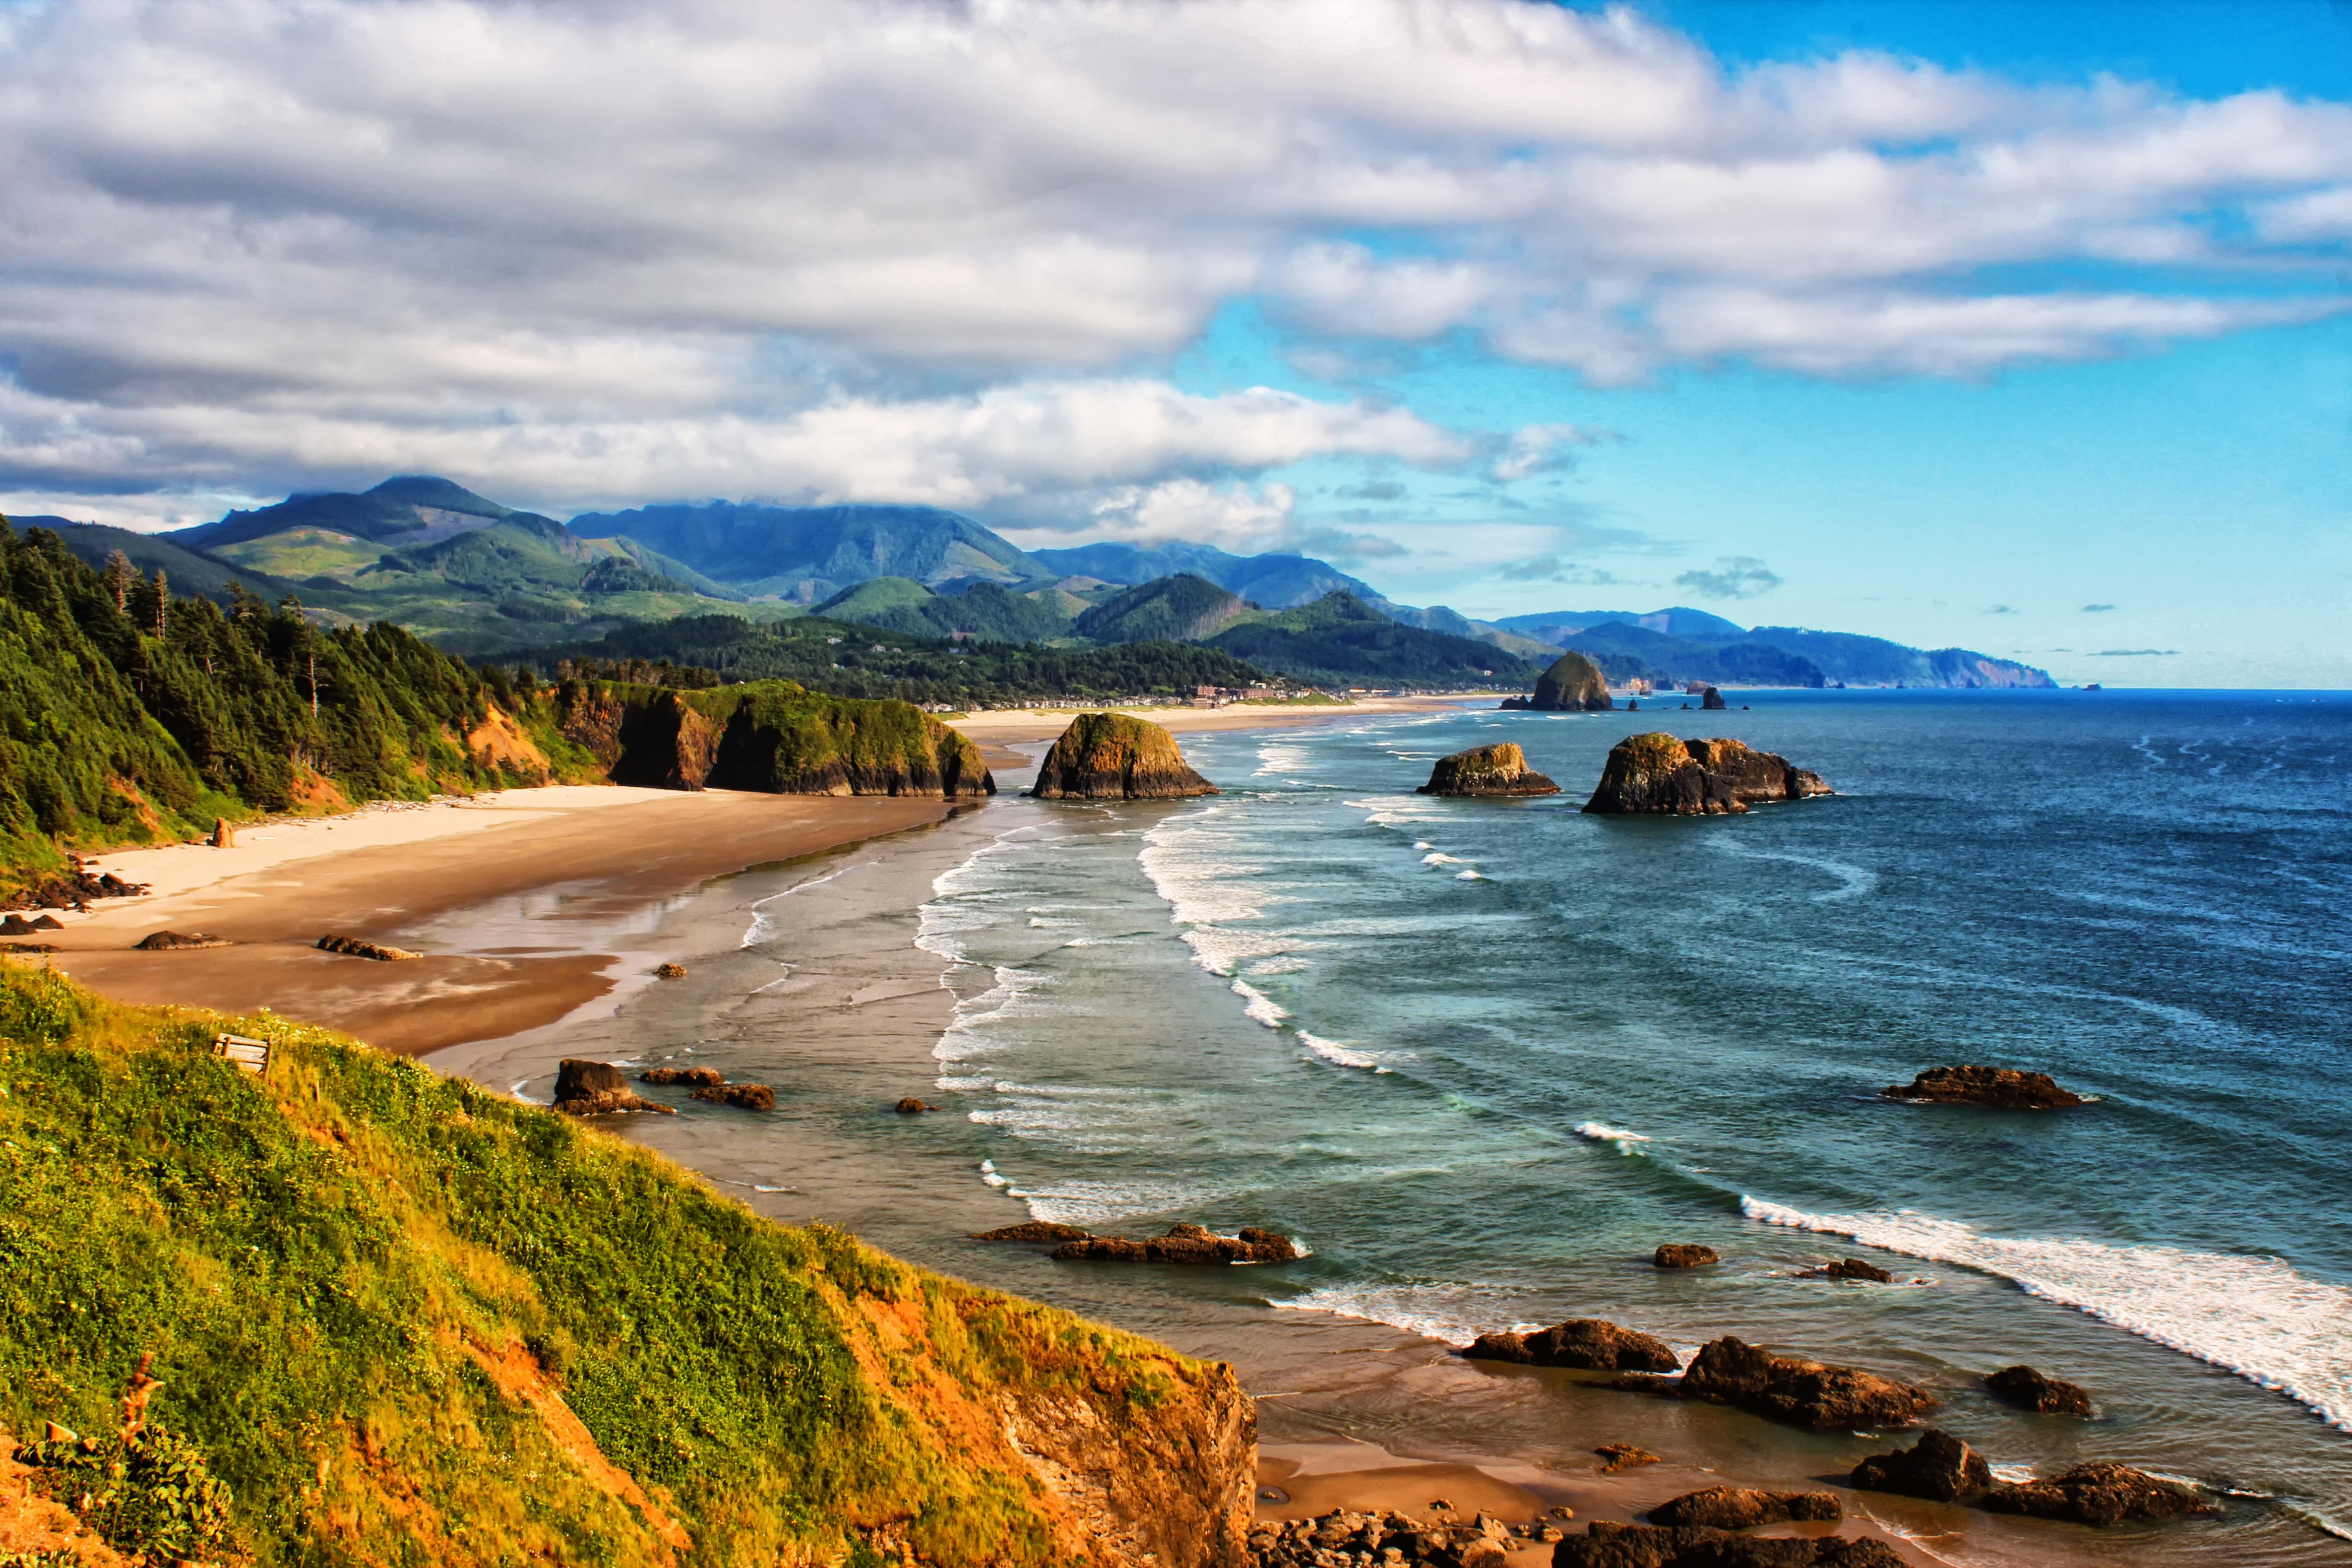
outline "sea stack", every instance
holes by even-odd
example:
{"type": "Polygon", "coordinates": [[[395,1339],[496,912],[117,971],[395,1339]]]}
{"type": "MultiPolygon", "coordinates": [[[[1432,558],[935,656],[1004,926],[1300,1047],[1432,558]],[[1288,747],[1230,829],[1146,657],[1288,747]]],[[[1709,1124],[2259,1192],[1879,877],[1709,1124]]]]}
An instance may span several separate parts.
{"type": "Polygon", "coordinates": [[[1077,716],[1042,762],[1031,796],[1045,799],[1104,800],[1189,798],[1220,792],[1185,762],[1171,732],[1155,724],[1124,714],[1096,712],[1077,716]]]}
{"type": "Polygon", "coordinates": [[[1727,706],[1719,689],[1709,685],[1702,694],[1701,707],[1702,711],[1725,711],[1727,706]]]}
{"type": "Polygon", "coordinates": [[[1599,785],[1583,810],[1598,814],[1740,814],[1759,801],[1795,800],[1833,792],[1818,775],[1794,767],[1779,755],[1753,750],[1736,739],[1721,738],[1685,741],[1668,734],[1654,733],[1627,737],[1611,750],[1599,785]]]}
{"type": "Polygon", "coordinates": [[[1474,797],[1511,797],[1558,794],[1559,787],[1549,778],[1528,768],[1520,745],[1506,742],[1461,751],[1437,760],[1428,783],[1415,792],[1426,795],[1474,797]]]}
{"type": "Polygon", "coordinates": [[[1584,654],[1569,651],[1548,668],[1538,679],[1527,706],[1538,711],[1611,711],[1613,707],[1603,674],[1596,664],[1584,654]]]}

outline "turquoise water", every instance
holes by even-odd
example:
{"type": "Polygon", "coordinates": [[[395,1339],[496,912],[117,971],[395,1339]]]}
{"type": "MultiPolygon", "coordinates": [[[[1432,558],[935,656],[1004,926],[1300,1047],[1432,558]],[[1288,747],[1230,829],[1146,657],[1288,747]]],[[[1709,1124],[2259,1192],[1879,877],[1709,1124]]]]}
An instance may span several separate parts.
{"type": "Polygon", "coordinates": [[[1210,800],[1108,807],[1001,801],[991,843],[940,880],[923,926],[963,1000],[939,1049],[940,1100],[968,1116],[971,1172],[1039,1216],[1134,1230],[1180,1218],[1283,1228],[1313,1249],[1302,1264],[1195,1284],[1155,1273],[1116,1291],[1261,1299],[1282,1312],[1372,1320],[1459,1342],[1484,1329],[1598,1314],[1692,1345],[1725,1332],[1916,1377],[1948,1396],[1943,1420],[2006,1465],[2119,1458],[2243,1493],[2231,1515],[2265,1561],[2339,1561],[2336,1521],[2352,1521],[2352,1112],[2344,1092],[2352,861],[2352,699],[2306,694],[1750,693],[1748,711],[1561,716],[1468,713],[1185,737],[1187,754],[1226,793],[1210,800]],[[1838,796],[1717,820],[1616,820],[1577,811],[1612,742],[1653,725],[1685,736],[1729,734],[1824,774],[1838,796]],[[2054,1115],[1901,1106],[1874,1094],[1927,1066],[1968,1061],[2045,1070],[2097,1103],[2054,1115]],[[1567,792],[1531,802],[1436,800],[1412,793],[1440,754],[1508,737],[1567,792]],[[2105,1418],[2087,1428],[2009,1413],[1972,1391],[1976,1375],[2020,1359],[2090,1385],[2105,1418]],[[1792,1279],[1810,1261],[1870,1256],[1906,1283],[1853,1287],[1792,1279]],[[1661,1276],[1645,1256],[1665,1239],[1706,1241],[1727,1260],[1701,1276],[1661,1276]]]}

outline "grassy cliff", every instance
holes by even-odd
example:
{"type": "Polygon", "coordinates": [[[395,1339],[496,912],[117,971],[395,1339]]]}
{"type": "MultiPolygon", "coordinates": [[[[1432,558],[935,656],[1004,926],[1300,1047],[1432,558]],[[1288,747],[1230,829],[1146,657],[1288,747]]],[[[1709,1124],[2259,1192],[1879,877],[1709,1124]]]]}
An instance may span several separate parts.
{"type": "Polygon", "coordinates": [[[1251,1476],[1252,1416],[1230,1374],[1066,1315],[899,1264],[835,1230],[770,1224],[646,1150],[341,1037],[266,1017],[234,1023],[275,1046],[267,1076],[248,1077],[206,1052],[220,1018],[102,1003],[53,973],[0,961],[0,1426],[34,1438],[53,1420],[92,1440],[26,1447],[37,1486],[94,1500],[89,1518],[125,1551],[276,1563],[1235,1563],[1251,1476]],[[124,1444],[118,1399],[151,1354],[142,1434],[124,1444]]]}

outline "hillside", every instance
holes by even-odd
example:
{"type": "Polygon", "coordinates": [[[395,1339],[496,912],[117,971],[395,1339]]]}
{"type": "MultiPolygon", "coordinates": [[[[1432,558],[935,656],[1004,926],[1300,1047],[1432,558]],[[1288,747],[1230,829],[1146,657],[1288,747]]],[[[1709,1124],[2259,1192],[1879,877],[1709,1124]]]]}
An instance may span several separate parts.
{"type": "Polygon", "coordinates": [[[881,577],[843,591],[813,607],[811,614],[930,638],[961,636],[1003,643],[1047,643],[1070,634],[1073,616],[1065,607],[1066,596],[1051,589],[1022,592],[988,581],[966,582],[959,593],[941,593],[908,577],[881,577]]]}
{"type": "Polygon", "coordinates": [[[1698,683],[1822,688],[1829,683],[1825,674],[1807,658],[1753,640],[1706,644],[1671,636],[1634,623],[1604,622],[1561,638],[1559,647],[1587,654],[1616,683],[1643,677],[1662,684],[1698,683]]]}
{"type": "Polygon", "coordinates": [[[1181,573],[1133,587],[1105,600],[1077,617],[1074,629],[1078,636],[1100,643],[1126,643],[1153,640],[1202,641],[1252,613],[1254,607],[1239,597],[1202,578],[1181,573]]]}
{"type": "Polygon", "coordinates": [[[1599,658],[1613,679],[1700,680],[1727,684],[1923,687],[2053,687],[2055,680],[2036,667],[1958,648],[1925,651],[1874,637],[1771,626],[1745,629],[1709,612],[1679,607],[1647,612],[1551,611],[1501,618],[1495,624],[1599,658]],[[1777,650],[1779,658],[1756,650],[1777,650]]]}
{"type": "Polygon", "coordinates": [[[1351,595],[1337,591],[1307,606],[1235,624],[1208,639],[1207,645],[1295,680],[1319,685],[1401,687],[1431,689],[1488,685],[1521,686],[1536,678],[1537,668],[1514,653],[1482,642],[1402,625],[1351,595]]]}
{"type": "Polygon", "coordinates": [[[1257,604],[1278,610],[1306,604],[1337,591],[1348,592],[1366,602],[1378,602],[1380,597],[1371,588],[1321,560],[1284,552],[1241,557],[1214,547],[1171,541],[1150,546],[1109,542],[1028,551],[1028,557],[1056,576],[1084,576],[1124,587],[1187,573],[1257,604]]]}
{"type": "Polygon", "coordinates": [[[929,586],[967,578],[1037,586],[1065,574],[1042,568],[1008,542],[961,515],[929,507],[894,506],[783,507],[715,501],[698,505],[654,506],[612,513],[586,513],[572,518],[571,531],[585,538],[631,538],[748,594],[809,605],[877,577],[904,577],[929,586]]]}
{"type": "Polygon", "coordinates": [[[34,1440],[52,1420],[93,1441],[34,1447],[33,1481],[71,1502],[90,1492],[89,1521],[124,1552],[270,1565],[813,1563],[1237,1568],[1255,1467],[1254,1412],[1230,1373],[1071,1316],[900,1264],[833,1228],[771,1224],[658,1156],[584,1125],[288,1020],[114,1007],[47,971],[0,960],[0,1427],[34,1440]],[[270,1043],[267,1074],[249,1077],[207,1050],[223,1026],[270,1043]],[[144,1366],[143,1429],[126,1444],[119,1398],[144,1366]]]}

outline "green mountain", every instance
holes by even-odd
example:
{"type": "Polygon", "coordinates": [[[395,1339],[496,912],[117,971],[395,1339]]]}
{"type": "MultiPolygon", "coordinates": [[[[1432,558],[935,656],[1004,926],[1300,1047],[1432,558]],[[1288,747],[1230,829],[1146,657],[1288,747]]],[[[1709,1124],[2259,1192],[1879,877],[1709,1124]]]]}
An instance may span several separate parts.
{"type": "Polygon", "coordinates": [[[1048,643],[1069,635],[1073,621],[1053,589],[1019,591],[992,582],[971,582],[959,592],[944,595],[912,579],[884,576],[845,590],[814,607],[812,613],[839,621],[854,622],[923,637],[966,637],[998,643],[1048,643]]]}
{"type": "Polygon", "coordinates": [[[656,506],[617,512],[583,514],[572,519],[572,531],[590,538],[626,538],[656,549],[747,594],[809,605],[877,577],[904,577],[929,586],[966,579],[1037,586],[1066,574],[1041,567],[1012,544],[960,514],[926,507],[877,506],[784,507],[712,501],[705,504],[656,506]]]}
{"type": "Polygon", "coordinates": [[[1839,684],[1861,686],[1933,687],[2053,687],[2057,683],[2039,668],[1958,648],[1923,651],[1875,637],[1769,626],[1746,629],[1710,612],[1678,607],[1653,612],[1548,612],[1501,618],[1496,624],[1563,648],[1573,647],[1601,660],[1613,679],[1696,680],[1759,685],[1839,684]],[[1786,658],[1780,662],[1755,652],[1731,653],[1734,645],[1776,650],[1786,658]],[[1821,673],[1822,684],[1811,681],[1806,667],[1821,673]],[[1710,648],[1722,656],[1710,662],[1710,648]]]}
{"type": "Polygon", "coordinates": [[[1305,606],[1234,625],[1208,639],[1206,644],[1295,680],[1320,685],[1437,688],[1525,684],[1535,679],[1538,668],[1515,654],[1480,641],[1402,625],[1347,592],[1335,592],[1305,606]]]}
{"type": "Polygon", "coordinates": [[[1029,558],[1057,576],[1082,576],[1118,585],[1134,586],[1181,574],[1197,577],[1250,601],[1274,609],[1295,608],[1335,591],[1348,591],[1366,602],[1380,603],[1380,596],[1367,585],[1319,559],[1285,552],[1240,557],[1214,547],[1172,541],[1149,546],[1112,542],[1029,551],[1029,558]]]}
{"type": "Polygon", "coordinates": [[[1124,643],[1152,640],[1201,641],[1253,612],[1255,607],[1213,583],[1192,574],[1180,574],[1146,582],[1108,598],[1078,616],[1074,628],[1077,635],[1097,643],[1124,643]]]}

